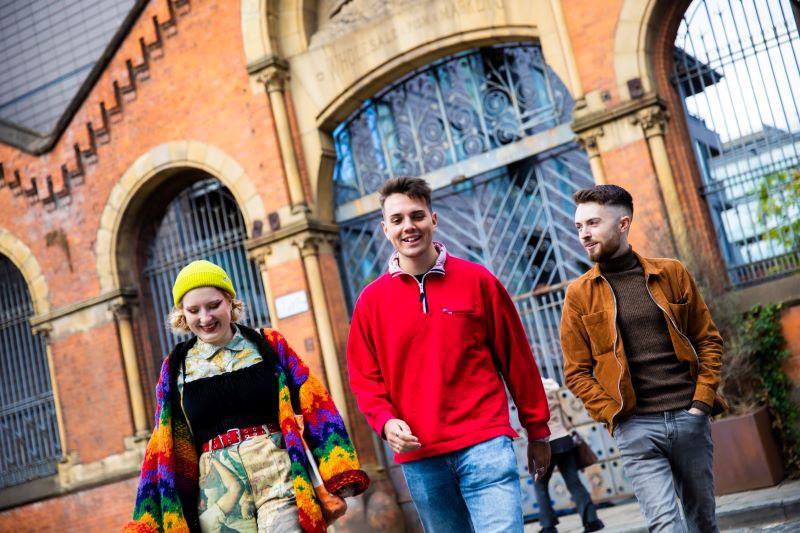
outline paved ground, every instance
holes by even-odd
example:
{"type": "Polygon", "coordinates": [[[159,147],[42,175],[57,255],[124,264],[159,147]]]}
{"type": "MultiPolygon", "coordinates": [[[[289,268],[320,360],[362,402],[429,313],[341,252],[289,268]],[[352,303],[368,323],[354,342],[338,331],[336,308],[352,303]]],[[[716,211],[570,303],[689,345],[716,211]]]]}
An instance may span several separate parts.
{"type": "MultiPolygon", "coordinates": [[[[731,533],[754,533],[758,532],[777,533],[792,533],[800,531],[800,480],[785,481],[779,485],[764,489],[721,496],[717,498],[717,510],[718,522],[723,531],[731,533]]],[[[606,525],[604,533],[647,533],[637,502],[630,502],[598,510],[598,514],[606,525]]],[[[558,528],[559,533],[581,533],[583,529],[578,516],[574,515],[562,516],[558,528]]],[[[535,533],[540,530],[538,522],[530,522],[525,527],[525,533],[535,533]]]]}
{"type": "Polygon", "coordinates": [[[728,533],[795,533],[800,531],[800,519],[798,520],[790,520],[792,521],[771,525],[765,525],[761,527],[740,529],[736,529],[724,530],[728,533]]]}

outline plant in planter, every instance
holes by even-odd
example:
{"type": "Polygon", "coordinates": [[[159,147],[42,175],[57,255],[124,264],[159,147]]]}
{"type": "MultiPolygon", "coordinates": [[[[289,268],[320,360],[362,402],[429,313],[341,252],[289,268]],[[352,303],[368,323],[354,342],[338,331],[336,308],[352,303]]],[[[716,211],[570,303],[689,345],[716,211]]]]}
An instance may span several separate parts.
{"type": "Polygon", "coordinates": [[[730,403],[730,411],[711,426],[715,445],[715,478],[717,493],[722,494],[774,485],[782,480],[785,472],[794,478],[800,474],[798,459],[798,446],[800,438],[797,427],[797,407],[791,400],[791,383],[781,367],[781,361],[789,355],[783,348],[784,342],[780,328],[780,306],[774,305],[765,307],[757,306],[742,315],[721,312],[719,324],[726,342],[721,379],[720,391],[730,403]]]}
{"type": "Polygon", "coordinates": [[[792,385],[781,366],[781,361],[787,357],[780,328],[780,311],[778,306],[755,307],[743,314],[736,295],[708,278],[706,269],[693,268],[700,275],[696,278],[714,320],[724,339],[723,363],[719,391],[729,404],[729,410],[716,418],[712,426],[712,435],[715,445],[714,469],[717,494],[722,494],[775,485],[783,479],[785,473],[794,478],[798,473],[798,451],[797,408],[790,397],[792,385]]]}
{"type": "Polygon", "coordinates": [[[763,385],[758,395],[760,400],[768,406],[773,420],[773,426],[781,440],[784,463],[788,475],[793,478],[800,477],[800,417],[798,406],[792,399],[792,382],[784,371],[782,363],[791,356],[785,348],[786,342],[781,332],[780,315],[782,306],[778,305],[756,306],[745,314],[742,333],[750,350],[749,357],[757,374],[763,385]]]}

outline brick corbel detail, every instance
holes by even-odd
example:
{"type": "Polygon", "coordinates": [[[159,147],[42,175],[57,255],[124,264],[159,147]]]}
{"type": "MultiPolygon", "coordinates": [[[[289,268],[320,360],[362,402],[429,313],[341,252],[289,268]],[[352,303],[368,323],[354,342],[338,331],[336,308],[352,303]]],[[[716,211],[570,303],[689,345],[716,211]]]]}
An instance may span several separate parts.
{"type": "Polygon", "coordinates": [[[139,37],[140,58],[138,63],[129,58],[124,60],[127,81],[122,84],[117,80],[112,81],[113,97],[112,102],[100,101],[98,105],[98,120],[85,122],[86,138],[85,145],[78,142],[73,144],[71,163],[60,164],[61,186],[57,191],[53,175],[49,174],[41,180],[36,175],[26,178],[20,175],[20,169],[5,169],[4,164],[0,161],[0,189],[6,187],[12,190],[13,196],[22,196],[31,204],[41,203],[47,211],[53,211],[58,207],[69,203],[73,186],[83,184],[86,173],[86,165],[92,165],[97,163],[99,145],[111,143],[112,119],[123,114],[124,106],[134,100],[140,82],[150,79],[150,60],[163,57],[165,37],[171,37],[177,34],[178,17],[190,14],[190,0],[166,0],[168,15],[165,20],[160,20],[155,14],[152,18],[155,38],[152,42],[146,42],[144,37],[139,37]],[[5,173],[13,177],[6,181],[5,173]],[[24,186],[24,182],[30,183],[29,187],[24,186]]]}

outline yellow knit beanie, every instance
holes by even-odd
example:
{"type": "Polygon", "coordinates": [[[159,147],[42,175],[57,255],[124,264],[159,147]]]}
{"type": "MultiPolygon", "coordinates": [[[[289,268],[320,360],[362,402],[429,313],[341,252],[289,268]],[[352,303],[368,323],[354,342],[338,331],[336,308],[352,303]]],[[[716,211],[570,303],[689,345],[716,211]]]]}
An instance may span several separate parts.
{"type": "Polygon", "coordinates": [[[234,298],[236,294],[230,278],[227,274],[224,269],[206,260],[198,260],[192,262],[183,268],[179,273],[176,278],[172,291],[175,306],[178,306],[183,296],[189,291],[199,287],[210,286],[219,288],[227,292],[234,298]]]}

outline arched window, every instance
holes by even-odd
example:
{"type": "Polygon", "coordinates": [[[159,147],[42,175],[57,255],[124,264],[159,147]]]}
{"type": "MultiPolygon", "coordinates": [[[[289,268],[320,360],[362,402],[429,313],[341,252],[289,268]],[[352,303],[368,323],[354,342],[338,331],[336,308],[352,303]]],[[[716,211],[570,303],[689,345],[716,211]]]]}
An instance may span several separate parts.
{"type": "Polygon", "coordinates": [[[513,44],[473,50],[442,59],[403,78],[372,97],[334,132],[338,160],[334,177],[336,217],[340,228],[342,269],[351,305],[365,285],[385,271],[392,248],[378,225],[381,216],[376,191],[387,178],[400,175],[424,176],[434,189],[434,210],[440,213],[438,236],[453,254],[485,265],[504,283],[517,304],[542,373],[561,381],[561,357],[558,330],[564,283],[587,270],[585,255],[574,232],[572,191],[594,184],[585,155],[576,145],[569,125],[573,103],[566,89],[544,61],[539,47],[532,44],[513,44]]]}
{"type": "Polygon", "coordinates": [[[44,337],[32,333],[30,322],[33,311],[32,302],[24,276],[8,258],[0,255],[0,489],[55,474],[57,461],[61,458],[61,447],[44,337]]]}
{"type": "Polygon", "coordinates": [[[731,281],[739,286],[800,270],[800,37],[791,2],[776,0],[695,0],[688,8],[680,25],[675,44],[672,80],[681,96],[692,142],[703,179],[703,193],[709,205],[731,281]]]}
{"type": "Polygon", "coordinates": [[[179,270],[193,260],[206,259],[222,266],[231,277],[239,299],[245,303],[246,311],[242,323],[254,327],[264,327],[270,324],[266,298],[260,271],[255,262],[248,259],[243,244],[247,236],[243,218],[231,193],[216,179],[200,175],[200,180],[178,194],[168,205],[165,213],[154,222],[148,238],[142,245],[146,251],[142,274],[147,313],[151,319],[148,327],[154,355],[159,361],[168,354],[176,343],[187,339],[190,335],[176,335],[167,328],[167,317],[173,306],[172,287],[179,270]]]}

